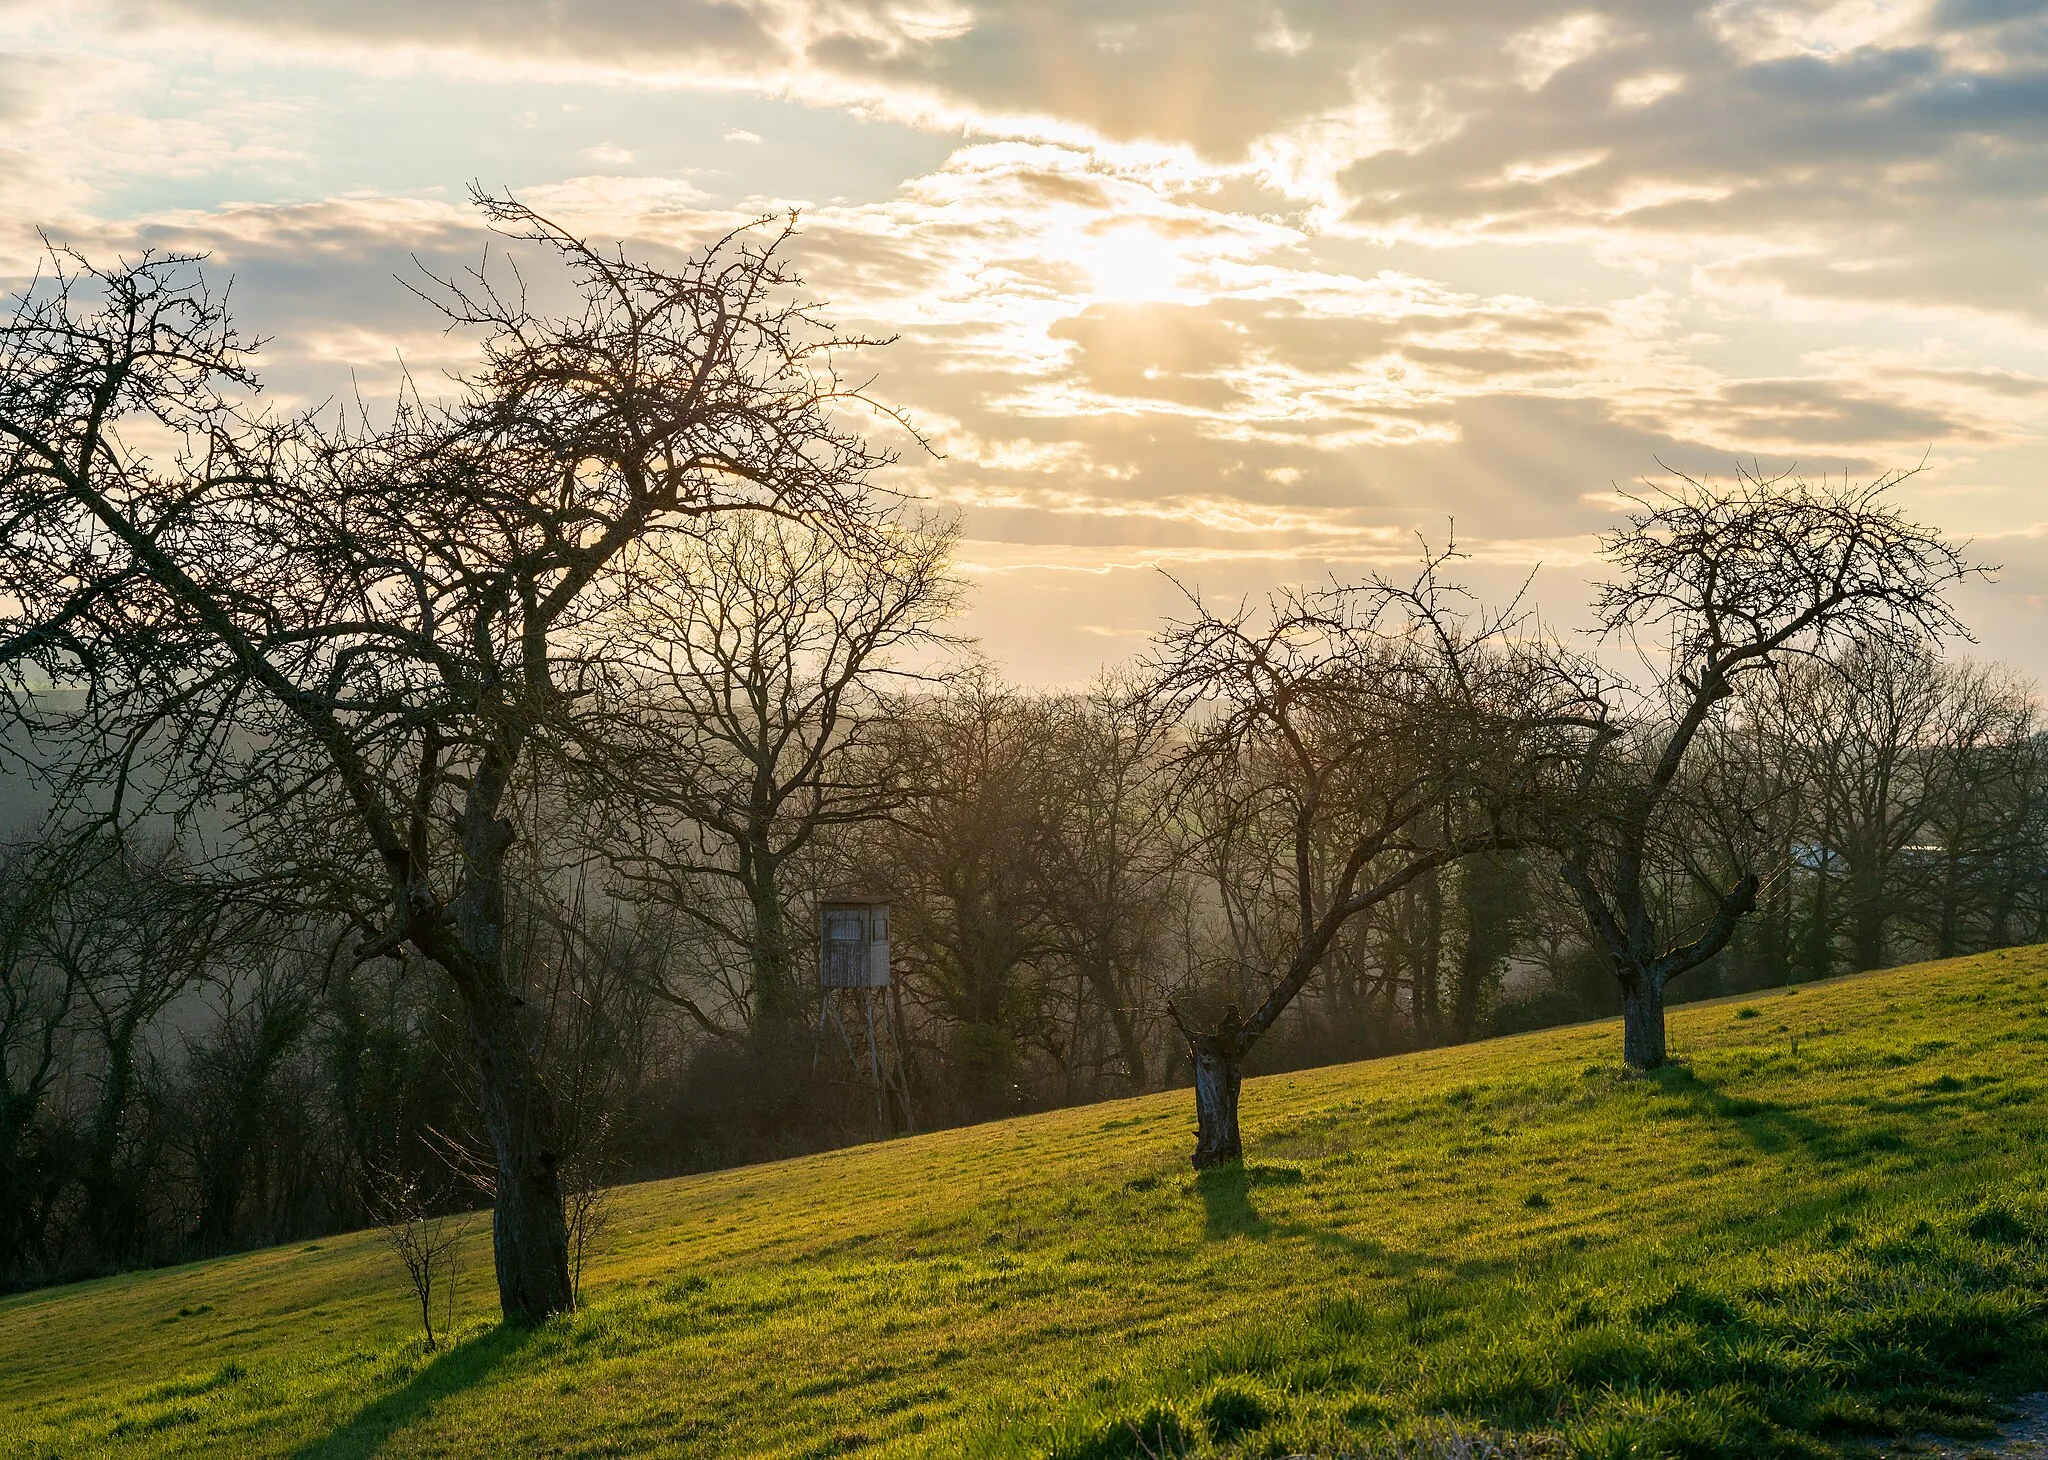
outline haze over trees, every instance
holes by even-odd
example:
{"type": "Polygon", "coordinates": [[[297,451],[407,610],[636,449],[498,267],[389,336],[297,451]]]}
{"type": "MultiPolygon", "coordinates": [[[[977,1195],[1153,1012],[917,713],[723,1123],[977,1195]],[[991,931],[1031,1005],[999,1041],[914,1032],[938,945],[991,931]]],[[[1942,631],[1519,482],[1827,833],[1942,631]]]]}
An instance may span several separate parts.
{"type": "Polygon", "coordinates": [[[951,534],[928,524],[875,513],[850,538],[771,514],[731,514],[671,550],[649,549],[637,572],[663,587],[608,618],[602,659],[613,679],[617,712],[594,759],[617,793],[603,806],[615,820],[602,846],[627,889],[693,923],[700,938],[745,962],[719,981],[719,1014],[709,1013],[686,991],[663,989],[662,994],[722,1037],[786,1038],[809,1009],[814,940],[800,898],[816,888],[819,845],[838,829],[880,820],[907,803],[910,784],[900,754],[883,740],[892,687],[911,677],[905,655],[937,644],[959,595],[946,567],[951,534]]]}
{"type": "Polygon", "coordinates": [[[590,774],[578,732],[606,667],[592,661],[606,619],[664,590],[652,575],[669,545],[721,512],[764,510],[851,527],[880,457],[827,415],[843,397],[829,357],[849,345],[788,297],[779,240],[723,239],[670,273],[596,251],[511,201],[478,199],[497,228],[552,255],[573,283],[578,305],[559,317],[535,312],[516,276],[430,281],[431,299],[453,325],[483,334],[483,362],[450,403],[408,398],[389,427],[353,429],[260,414],[244,401],[257,382],[244,339],[187,259],[163,256],[101,271],[59,252],[8,330],[0,376],[0,512],[9,527],[0,591],[18,607],[12,638],[49,685],[82,690],[74,705],[24,693],[15,702],[79,753],[72,776],[115,785],[140,755],[157,762],[157,797],[225,796],[251,882],[296,884],[307,902],[362,929],[356,957],[416,953],[445,975],[460,1004],[496,1168],[492,1187],[498,1281],[505,1315],[534,1321],[571,1303],[559,1167],[565,1155],[560,1114],[509,977],[509,865],[522,793],[541,782],[590,774]]]}
{"type": "Polygon", "coordinates": [[[565,1190],[875,1136],[853,1073],[816,1042],[815,905],[838,892],[890,898],[904,1076],[921,1127],[1192,1083],[1199,1166],[1235,1159],[1242,1074],[1623,1011],[1629,1064],[1663,1062],[1667,990],[1704,995],[2048,937],[2048,745],[2031,691],[1998,669],[1940,658],[1961,553],[1892,505],[1891,483],[1665,482],[1610,536],[1600,621],[1648,670],[1465,595],[1448,554],[1403,573],[1240,605],[1193,600],[1139,666],[1071,694],[1014,687],[946,632],[963,590],[949,569],[950,529],[892,497],[837,361],[854,346],[805,304],[781,235],[744,231],[663,269],[590,246],[510,201],[480,200],[517,247],[550,263],[571,304],[545,312],[498,272],[422,284],[428,302],[481,341],[482,363],[446,400],[409,396],[386,424],[263,413],[250,350],[194,260],[159,256],[99,270],[61,251],[0,335],[0,578],[11,772],[41,798],[11,839],[0,905],[0,1282],[19,1284],[354,1226],[378,1215],[377,1191],[433,1192],[441,1210],[491,1199],[502,1311],[529,1321],[573,1303],[565,1190]]]}

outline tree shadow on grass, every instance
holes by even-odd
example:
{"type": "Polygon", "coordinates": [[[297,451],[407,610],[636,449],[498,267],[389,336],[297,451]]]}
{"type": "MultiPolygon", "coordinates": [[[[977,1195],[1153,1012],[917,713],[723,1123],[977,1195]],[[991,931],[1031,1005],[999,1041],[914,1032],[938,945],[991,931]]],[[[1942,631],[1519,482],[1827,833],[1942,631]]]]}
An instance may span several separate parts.
{"type": "Polygon", "coordinates": [[[1781,1155],[1797,1150],[1813,1161],[1832,1167],[1916,1148],[1912,1130],[1888,1119],[1857,1126],[1834,1126],[1773,1102],[1728,1094],[1719,1084],[1682,1065],[1667,1065],[1648,1074],[1668,1096],[1675,1096],[1705,1116],[1733,1124],[1749,1144],[1764,1155],[1781,1155]]]}
{"type": "Polygon", "coordinates": [[[1218,1240],[1239,1235],[1263,1237],[1271,1233],[1271,1223],[1260,1216],[1250,1199],[1250,1189],[1253,1183],[1253,1172],[1240,1162],[1233,1162],[1201,1171],[1196,1178],[1196,1186],[1205,1210],[1205,1240],[1218,1240]]]}
{"type": "Polygon", "coordinates": [[[1205,1240],[1223,1240],[1234,1236],[1306,1238],[1325,1248],[1360,1257],[1384,1257],[1385,1251],[1381,1244],[1361,1241],[1333,1228],[1286,1222],[1277,1223],[1261,1215],[1252,1202],[1251,1191],[1256,1186],[1295,1186],[1306,1180],[1301,1170],[1287,1166],[1263,1166],[1234,1162],[1197,1173],[1196,1187],[1205,1208],[1205,1240]]]}
{"type": "Polygon", "coordinates": [[[1860,1153],[1867,1138],[1849,1134],[1794,1110],[1772,1102],[1727,1094],[1716,1081],[1704,1078],[1683,1064],[1668,1064],[1646,1076],[1666,1094],[1683,1100],[1702,1114],[1733,1124],[1756,1149],[1765,1154],[1779,1154],[1796,1147],[1821,1160],[1833,1160],[1860,1153]]]}
{"type": "Polygon", "coordinates": [[[395,1433],[427,1414],[441,1401],[476,1385],[517,1354],[534,1337],[531,1330],[506,1323],[442,1351],[414,1373],[405,1385],[365,1406],[347,1424],[325,1436],[310,1441],[294,1453],[293,1460],[360,1460],[376,1454],[395,1433]]]}

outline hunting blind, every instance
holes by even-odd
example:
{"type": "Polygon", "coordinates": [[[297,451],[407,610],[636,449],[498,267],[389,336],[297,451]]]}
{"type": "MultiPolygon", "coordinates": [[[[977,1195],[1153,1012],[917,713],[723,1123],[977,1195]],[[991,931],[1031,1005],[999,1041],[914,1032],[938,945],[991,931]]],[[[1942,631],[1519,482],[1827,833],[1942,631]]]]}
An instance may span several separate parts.
{"type": "Polygon", "coordinates": [[[915,1131],[907,1081],[900,1054],[901,1005],[890,980],[889,903],[872,898],[827,899],[819,905],[819,965],[821,1011],[813,1069],[823,1051],[827,1028],[836,1025],[845,1054],[856,1076],[873,1088],[879,1133],[887,1134],[891,1096],[899,1103],[904,1129],[915,1131]],[[865,1061],[850,1032],[848,1016],[855,1001],[866,1036],[865,1061]]]}

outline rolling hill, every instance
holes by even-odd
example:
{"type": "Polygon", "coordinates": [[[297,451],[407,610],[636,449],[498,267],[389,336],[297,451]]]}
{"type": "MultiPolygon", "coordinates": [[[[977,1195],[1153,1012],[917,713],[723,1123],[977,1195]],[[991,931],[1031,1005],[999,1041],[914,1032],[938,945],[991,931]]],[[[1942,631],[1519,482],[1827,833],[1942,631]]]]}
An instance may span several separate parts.
{"type": "Polygon", "coordinates": [[[1852,1455],[1895,1433],[1984,1434],[2002,1399],[2048,1385],[2048,947],[1985,955],[1673,1011],[1674,1067],[1640,1078],[1620,1069],[1615,1025],[1593,1025],[1249,1082],[1245,1094],[1247,1165],[1197,1178],[1187,1168],[1191,1096],[1176,1092],[622,1190],[581,1310],[530,1333],[497,1328],[483,1225],[468,1239],[453,1345],[425,1352],[394,1260],[371,1233],[0,1299],[0,1455],[348,1455],[1035,1456],[1449,1454],[1490,1439],[1506,1453],[1852,1455]]]}

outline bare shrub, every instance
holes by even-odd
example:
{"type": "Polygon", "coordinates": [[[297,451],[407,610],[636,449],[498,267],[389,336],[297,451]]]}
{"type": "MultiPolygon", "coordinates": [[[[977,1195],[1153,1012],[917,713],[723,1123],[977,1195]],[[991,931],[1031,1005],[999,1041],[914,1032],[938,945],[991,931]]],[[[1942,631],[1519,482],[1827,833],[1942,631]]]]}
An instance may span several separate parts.
{"type": "Polygon", "coordinates": [[[439,1347],[433,1317],[435,1289],[441,1287],[444,1301],[443,1334],[452,1331],[455,1281],[457,1276],[460,1244],[468,1232],[473,1212],[449,1213],[430,1200],[422,1177],[386,1168],[370,1168],[365,1181],[365,1199],[385,1242],[401,1260],[419,1307],[428,1350],[439,1347]]]}

